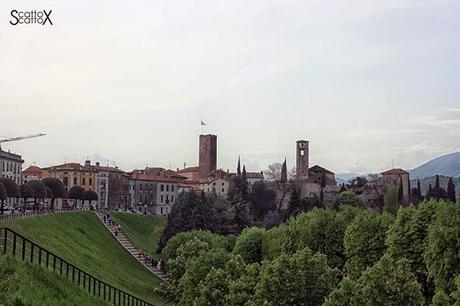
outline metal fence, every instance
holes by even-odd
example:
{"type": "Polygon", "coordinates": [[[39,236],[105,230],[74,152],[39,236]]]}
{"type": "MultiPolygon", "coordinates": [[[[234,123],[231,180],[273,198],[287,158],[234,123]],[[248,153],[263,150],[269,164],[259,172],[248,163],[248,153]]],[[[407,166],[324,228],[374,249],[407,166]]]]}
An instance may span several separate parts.
{"type": "Polygon", "coordinates": [[[89,293],[102,299],[113,305],[134,306],[153,305],[128,293],[110,285],[104,282],[38,245],[25,237],[8,228],[0,228],[0,249],[3,254],[9,255],[40,266],[50,269],[73,282],[79,287],[85,290],[89,293]]]}

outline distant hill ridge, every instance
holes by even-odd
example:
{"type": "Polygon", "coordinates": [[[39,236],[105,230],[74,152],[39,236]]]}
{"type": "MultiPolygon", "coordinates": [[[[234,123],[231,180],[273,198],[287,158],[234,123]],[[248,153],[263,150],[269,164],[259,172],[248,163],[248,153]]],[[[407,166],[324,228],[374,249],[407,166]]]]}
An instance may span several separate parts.
{"type": "Polygon", "coordinates": [[[437,174],[449,177],[460,177],[460,152],[455,152],[435,158],[409,171],[411,179],[419,179],[431,177],[437,175],[437,174]]]}

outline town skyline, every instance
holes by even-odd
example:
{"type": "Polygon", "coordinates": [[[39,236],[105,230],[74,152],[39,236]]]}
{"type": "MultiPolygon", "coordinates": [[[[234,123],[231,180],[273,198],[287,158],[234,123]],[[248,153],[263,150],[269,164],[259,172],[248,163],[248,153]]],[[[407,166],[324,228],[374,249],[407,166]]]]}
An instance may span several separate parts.
{"type": "MultiPolygon", "coordinates": [[[[459,37],[460,4],[455,1],[355,1],[350,5],[337,0],[324,3],[313,1],[257,1],[243,4],[201,0],[198,5],[160,1],[153,3],[100,3],[86,2],[70,3],[43,1],[44,9],[52,10],[53,26],[11,26],[8,22],[10,15],[3,13],[0,20],[5,26],[0,28],[0,101],[2,113],[0,138],[43,132],[47,137],[3,145],[4,149],[21,154],[28,165],[34,162],[42,166],[76,160],[80,162],[95,153],[115,161],[123,169],[143,168],[147,165],[176,169],[197,162],[196,146],[200,119],[207,123],[207,132],[219,135],[219,168],[233,169],[239,154],[251,170],[264,170],[269,164],[287,159],[289,169],[294,165],[294,142],[298,139],[308,139],[312,145],[312,163],[321,164],[337,173],[350,172],[358,173],[377,172],[393,167],[411,169],[435,157],[460,150],[460,112],[456,81],[460,76],[459,37]]],[[[1,11],[8,12],[16,7],[16,2],[7,0],[0,4],[1,11]]]]}

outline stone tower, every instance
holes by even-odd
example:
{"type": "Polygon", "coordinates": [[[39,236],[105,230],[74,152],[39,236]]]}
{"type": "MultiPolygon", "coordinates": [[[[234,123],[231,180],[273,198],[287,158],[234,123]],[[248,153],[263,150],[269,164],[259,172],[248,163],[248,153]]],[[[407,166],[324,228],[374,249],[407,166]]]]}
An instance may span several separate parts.
{"type": "Polygon", "coordinates": [[[305,140],[298,140],[296,143],[296,180],[307,179],[309,176],[308,170],[309,166],[309,142],[305,140]]]}
{"type": "Polygon", "coordinates": [[[212,171],[216,170],[217,166],[217,136],[209,134],[207,135],[200,135],[199,142],[199,170],[200,178],[204,178],[208,176],[212,171]]]}

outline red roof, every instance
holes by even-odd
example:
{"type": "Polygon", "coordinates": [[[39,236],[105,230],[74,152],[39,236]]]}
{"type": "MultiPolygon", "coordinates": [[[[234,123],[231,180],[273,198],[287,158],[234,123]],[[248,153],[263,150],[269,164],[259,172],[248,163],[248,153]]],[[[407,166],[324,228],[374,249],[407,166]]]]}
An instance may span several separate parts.
{"type": "Polygon", "coordinates": [[[189,167],[181,169],[175,172],[178,173],[184,173],[195,172],[199,172],[199,167],[197,166],[193,166],[195,167],[189,167]]]}
{"type": "Polygon", "coordinates": [[[408,172],[400,168],[393,168],[395,169],[391,169],[383,172],[380,174],[387,175],[396,175],[409,174],[408,172]]]}
{"type": "Polygon", "coordinates": [[[24,170],[22,171],[23,175],[41,175],[42,173],[42,169],[37,166],[30,166],[24,170]]]}

